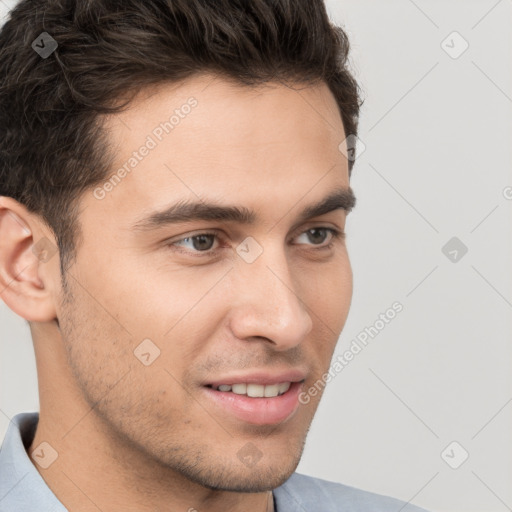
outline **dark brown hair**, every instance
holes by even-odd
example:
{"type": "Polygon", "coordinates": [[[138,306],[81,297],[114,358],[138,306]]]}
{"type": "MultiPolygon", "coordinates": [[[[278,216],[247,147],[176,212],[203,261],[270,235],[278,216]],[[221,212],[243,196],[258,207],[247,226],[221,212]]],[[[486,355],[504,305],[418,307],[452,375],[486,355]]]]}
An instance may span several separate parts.
{"type": "MultiPolygon", "coordinates": [[[[356,135],[361,100],[357,83],[347,68],[349,42],[344,31],[330,23],[323,0],[20,0],[0,32],[0,195],[12,197],[40,216],[55,235],[59,249],[62,276],[74,257],[80,233],[78,203],[81,194],[109,176],[108,135],[101,130],[101,114],[119,112],[144,86],[176,82],[204,72],[211,72],[244,85],[252,86],[282,80],[305,85],[326,81],[339,106],[346,135],[356,135]],[[44,58],[31,45],[46,31],[59,45],[54,52],[44,58]]],[[[349,174],[354,162],[349,159],[349,174]]]]}

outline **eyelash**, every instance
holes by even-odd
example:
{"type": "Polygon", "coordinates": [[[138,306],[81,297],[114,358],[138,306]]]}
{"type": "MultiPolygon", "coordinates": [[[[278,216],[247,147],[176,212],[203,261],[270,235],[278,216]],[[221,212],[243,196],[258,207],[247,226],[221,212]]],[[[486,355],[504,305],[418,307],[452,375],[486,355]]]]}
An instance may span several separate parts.
{"type": "MultiPolygon", "coordinates": [[[[206,235],[210,235],[219,238],[219,233],[206,231],[184,237],[182,239],[176,240],[165,245],[171,249],[183,254],[195,257],[213,256],[220,248],[204,251],[193,251],[179,248],[181,247],[174,245],[186,240],[206,235]]],[[[345,232],[334,228],[321,226],[319,227],[315,227],[309,228],[299,234],[298,236],[302,235],[311,230],[324,230],[329,232],[332,236],[330,243],[327,245],[317,245],[313,244],[313,246],[318,248],[313,250],[327,250],[331,249],[337,240],[344,240],[346,236],[345,232]]]]}

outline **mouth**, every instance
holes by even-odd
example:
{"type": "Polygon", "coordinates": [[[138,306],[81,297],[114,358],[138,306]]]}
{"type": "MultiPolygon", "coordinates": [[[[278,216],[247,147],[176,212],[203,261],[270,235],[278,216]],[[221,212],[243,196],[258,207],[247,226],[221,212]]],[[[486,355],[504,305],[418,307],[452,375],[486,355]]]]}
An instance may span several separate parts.
{"type": "Polygon", "coordinates": [[[305,378],[303,373],[294,372],[275,376],[256,374],[248,376],[226,377],[214,382],[206,384],[202,388],[206,398],[222,417],[228,416],[233,419],[255,425],[275,425],[291,419],[295,414],[300,404],[298,398],[304,382],[305,378]]]}
{"type": "Polygon", "coordinates": [[[290,388],[293,383],[288,381],[279,383],[271,384],[241,383],[231,384],[222,384],[215,387],[211,385],[206,386],[210,388],[222,392],[230,392],[238,395],[242,395],[254,398],[273,398],[285,394],[290,388]]]}

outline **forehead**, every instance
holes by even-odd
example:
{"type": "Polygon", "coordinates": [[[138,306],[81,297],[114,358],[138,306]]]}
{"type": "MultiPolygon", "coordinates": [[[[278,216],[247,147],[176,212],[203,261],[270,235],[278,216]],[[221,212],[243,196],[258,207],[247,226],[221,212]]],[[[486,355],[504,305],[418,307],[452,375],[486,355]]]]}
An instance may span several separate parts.
{"type": "Polygon", "coordinates": [[[154,210],[180,200],[211,198],[225,203],[236,197],[237,203],[258,209],[263,202],[274,210],[281,204],[282,208],[308,194],[310,202],[327,196],[330,190],[348,187],[348,162],[338,148],[345,137],[341,117],[334,97],[325,84],[292,87],[277,83],[256,87],[241,86],[210,75],[204,75],[178,84],[164,84],[143,90],[132,102],[126,111],[105,118],[104,127],[108,135],[113,161],[109,175],[101,186],[107,189],[103,200],[91,201],[106,214],[112,207],[128,221],[138,217],[142,211],[154,210]]]}
{"type": "Polygon", "coordinates": [[[110,142],[116,148],[117,164],[122,162],[149,137],[153,138],[158,146],[156,153],[164,151],[172,158],[172,147],[184,149],[184,142],[190,147],[211,152],[224,153],[228,148],[233,154],[238,146],[244,154],[275,144],[287,150],[316,149],[320,146],[335,156],[339,155],[338,146],[344,138],[343,126],[337,103],[327,85],[323,82],[313,86],[297,85],[285,85],[279,82],[263,84],[256,87],[245,86],[211,75],[201,75],[176,84],[160,84],[143,89],[132,101],[127,110],[104,118],[104,126],[109,135],[110,142]],[[306,139],[310,144],[304,145],[306,139]]]}

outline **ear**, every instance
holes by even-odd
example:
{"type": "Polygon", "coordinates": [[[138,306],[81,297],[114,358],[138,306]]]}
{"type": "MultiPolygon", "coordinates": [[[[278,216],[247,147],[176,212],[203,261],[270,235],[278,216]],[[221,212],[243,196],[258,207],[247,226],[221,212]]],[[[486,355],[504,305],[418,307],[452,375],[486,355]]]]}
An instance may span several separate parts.
{"type": "Polygon", "coordinates": [[[21,204],[11,197],[0,196],[0,297],[12,311],[30,322],[46,322],[56,319],[55,299],[57,287],[60,280],[59,255],[54,236],[49,231],[37,215],[31,213],[21,204]]]}

